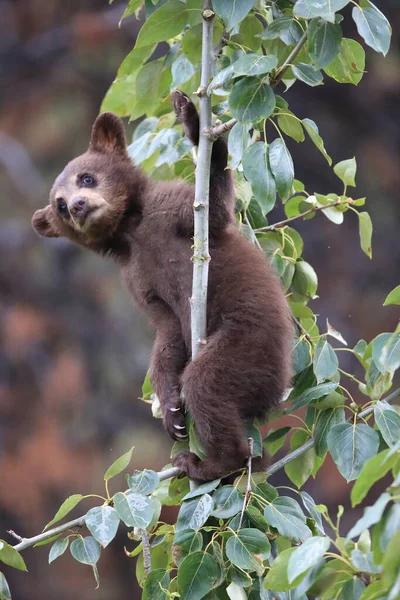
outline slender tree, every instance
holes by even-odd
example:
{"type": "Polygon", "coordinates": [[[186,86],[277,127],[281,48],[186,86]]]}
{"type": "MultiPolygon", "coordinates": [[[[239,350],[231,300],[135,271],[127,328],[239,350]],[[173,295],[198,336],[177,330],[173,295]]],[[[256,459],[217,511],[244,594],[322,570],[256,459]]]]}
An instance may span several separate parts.
{"type": "MultiPolygon", "coordinates": [[[[136,557],[138,579],[145,599],[301,599],[400,600],[400,413],[394,402],[400,397],[400,390],[389,393],[396,368],[400,367],[400,334],[398,329],[348,348],[345,339],[328,323],[322,332],[311,307],[318,283],[313,267],[303,259],[303,239],[293,226],[297,220],[326,218],[338,226],[347,218],[358,219],[362,250],[371,258],[372,222],[363,209],[365,199],[350,196],[347,188],[355,186],[356,160],[346,158],[334,166],[340,191],[308,194],[306,184],[295,178],[294,165],[285,139],[316,145],[330,167],[332,163],[314,120],[294,114],[278,90],[321,85],[325,76],[346,84],[360,84],[365,68],[365,52],[358,40],[342,37],[342,19],[354,18],[360,40],[385,56],[389,48],[391,29],[386,17],[370,0],[279,0],[273,1],[189,0],[130,1],[122,18],[144,10],[145,21],[132,52],[126,57],[101,107],[132,119],[144,118],[137,127],[129,151],[133,161],[157,179],[180,177],[195,182],[192,314],[192,356],[206,339],[206,310],[208,267],[208,201],[211,148],[214,137],[228,135],[231,168],[235,170],[238,197],[237,226],[266,256],[280,277],[289,301],[297,331],[293,354],[294,383],[279,413],[270,418],[274,422],[283,414],[292,416],[294,427],[272,425],[264,440],[256,426],[250,430],[250,455],[257,456],[264,445],[273,457],[290,437],[290,451],[261,474],[251,473],[251,458],[245,471],[229,486],[215,480],[190,489],[188,478],[178,479],[179,470],[168,465],[162,472],[136,471],[128,479],[128,490],[110,494],[109,480],[129,467],[132,449],[116,461],[105,473],[105,497],[79,518],[54,526],[88,497],[77,494],[67,499],[42,533],[28,540],[9,532],[19,543],[0,542],[0,560],[14,568],[26,569],[20,552],[31,546],[52,542],[48,561],[52,562],[69,548],[74,559],[91,566],[98,582],[97,561],[122,524],[132,530],[128,536],[137,543],[127,556],[136,557]],[[342,506],[334,518],[302,488],[310,476],[316,477],[328,453],[346,482],[354,482],[350,495],[352,506],[360,505],[374,484],[390,473],[388,487],[347,533],[341,528],[342,506]],[[190,143],[182,137],[170,108],[169,92],[176,87],[199,98],[201,132],[195,172],[190,143]],[[361,380],[341,369],[338,357],[341,351],[351,352],[365,372],[361,380]],[[283,491],[273,486],[271,476],[283,467],[294,487],[283,491]],[[160,522],[161,507],[180,505],[176,525],[160,522]],[[282,203],[286,219],[271,223],[266,219],[278,201],[282,203]],[[166,42],[165,57],[151,59],[157,43],[166,42]],[[355,403],[347,383],[358,386],[360,403],[355,403]]],[[[143,387],[143,398],[157,414],[157,403],[147,377],[143,387]]],[[[193,423],[190,428],[190,450],[203,454],[193,423]]],[[[389,294],[384,304],[400,304],[400,286],[389,294]]],[[[0,575],[0,598],[11,598],[5,576],[0,575]]],[[[175,443],[172,455],[184,444],[175,443]]]]}

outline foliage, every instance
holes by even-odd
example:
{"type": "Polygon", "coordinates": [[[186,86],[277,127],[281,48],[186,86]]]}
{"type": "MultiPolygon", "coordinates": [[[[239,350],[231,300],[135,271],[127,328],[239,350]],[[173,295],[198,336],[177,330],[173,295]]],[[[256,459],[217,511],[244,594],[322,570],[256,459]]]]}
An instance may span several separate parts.
{"type": "MultiPolygon", "coordinates": [[[[231,486],[216,480],[190,490],[187,478],[172,477],[170,472],[141,471],[127,477],[128,490],[109,494],[109,481],[128,468],[133,449],[114,462],[105,474],[105,497],[81,518],[91,535],[72,530],[63,536],[72,524],[50,529],[87,498],[77,493],[66,500],[40,537],[40,545],[51,541],[50,564],[69,549],[76,561],[91,566],[98,584],[97,563],[104,548],[113,540],[121,523],[131,529],[128,536],[137,546],[124,552],[137,560],[136,574],[145,599],[283,599],[400,599],[400,410],[390,404],[397,392],[383,400],[400,365],[400,331],[382,333],[368,343],[361,339],[352,349],[328,321],[324,332],[311,308],[318,289],[317,273],[303,257],[303,239],[292,225],[297,219],[327,218],[336,227],[350,211],[358,219],[361,248],[371,259],[372,223],[368,213],[360,210],[366,199],[349,197],[348,188],[355,186],[357,167],[355,158],[344,159],[333,167],[339,186],[334,192],[309,191],[297,177],[286,139],[306,144],[307,153],[313,143],[331,167],[332,162],[314,120],[293,114],[287,101],[274,91],[279,83],[288,89],[295,85],[321,85],[327,76],[340,83],[359,84],[365,71],[365,52],[360,42],[343,37],[342,18],[353,18],[362,42],[385,55],[389,49],[391,28],[381,11],[371,1],[329,0],[278,0],[274,2],[213,0],[215,59],[214,76],[209,85],[214,115],[227,129],[231,168],[235,169],[238,198],[237,223],[243,234],[260,247],[282,281],[298,329],[293,352],[294,382],[280,412],[271,418],[292,414],[291,453],[262,474],[240,474],[231,486]],[[385,491],[371,504],[345,537],[340,530],[342,506],[334,518],[306,492],[299,489],[316,474],[329,453],[344,479],[352,483],[351,500],[354,507],[364,500],[372,486],[389,473],[392,477],[385,491]],[[340,368],[339,351],[351,352],[365,372],[360,380],[340,368]],[[284,493],[267,482],[269,475],[282,466],[295,486],[284,493]],[[159,520],[162,506],[180,506],[176,525],[168,525],[159,520]],[[287,218],[271,225],[267,218],[279,198],[287,218]],[[348,378],[366,400],[358,406],[346,385],[348,378]]],[[[157,179],[181,178],[194,182],[194,167],[190,144],[182,135],[171,110],[169,93],[175,86],[192,95],[200,82],[202,0],[130,0],[122,18],[144,10],[145,19],[132,52],[126,57],[101,107],[139,122],[128,150],[133,161],[157,179]],[[165,56],[151,60],[157,43],[164,42],[165,56]]],[[[272,456],[282,447],[291,428],[271,426],[264,441],[253,427],[255,456],[263,443],[272,456]]],[[[0,561],[23,571],[26,566],[18,550],[33,544],[28,541],[13,547],[0,540],[0,561]]],[[[0,599],[12,598],[5,577],[0,573],[0,599]]],[[[156,405],[149,378],[145,379],[143,399],[156,405]]],[[[189,444],[192,450],[203,453],[192,424],[189,444]]],[[[400,304],[398,287],[389,294],[384,304],[400,304]]],[[[172,455],[183,446],[176,442],[172,455]]]]}

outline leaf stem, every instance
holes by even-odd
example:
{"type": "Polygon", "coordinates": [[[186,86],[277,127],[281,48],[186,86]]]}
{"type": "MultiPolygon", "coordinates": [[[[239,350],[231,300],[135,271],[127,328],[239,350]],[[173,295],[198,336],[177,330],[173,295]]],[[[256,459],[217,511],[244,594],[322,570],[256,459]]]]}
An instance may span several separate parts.
{"type": "Polygon", "coordinates": [[[292,222],[309,214],[320,211],[325,209],[330,208],[343,204],[341,200],[336,201],[322,206],[314,206],[309,209],[302,214],[291,217],[284,220],[271,225],[259,228],[254,230],[255,233],[269,231],[273,231],[277,229],[281,228],[292,222]]]}

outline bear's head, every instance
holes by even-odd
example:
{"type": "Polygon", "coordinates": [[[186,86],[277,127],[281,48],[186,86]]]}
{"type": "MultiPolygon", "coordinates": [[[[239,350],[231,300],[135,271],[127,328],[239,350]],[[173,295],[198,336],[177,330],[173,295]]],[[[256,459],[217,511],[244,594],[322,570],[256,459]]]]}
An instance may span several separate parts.
{"type": "MultiPolygon", "coordinates": [[[[36,232],[45,237],[67,237],[84,246],[99,246],[113,235],[127,211],[128,203],[133,204],[140,194],[140,190],[134,190],[140,183],[136,170],[133,166],[127,152],[125,133],[121,119],[112,113],[103,113],[96,120],[93,126],[89,146],[86,152],[69,163],[57,178],[51,190],[49,204],[43,209],[37,210],[33,216],[32,223],[36,232]]],[[[140,213],[140,206],[132,207],[134,208],[140,213]]]]}

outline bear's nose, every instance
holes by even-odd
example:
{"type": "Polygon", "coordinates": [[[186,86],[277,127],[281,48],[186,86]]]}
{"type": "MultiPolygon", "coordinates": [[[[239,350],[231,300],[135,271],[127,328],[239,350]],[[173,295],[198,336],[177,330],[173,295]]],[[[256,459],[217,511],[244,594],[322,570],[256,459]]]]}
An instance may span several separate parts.
{"type": "Polygon", "coordinates": [[[82,197],[75,197],[72,201],[70,207],[70,212],[74,215],[78,215],[84,213],[86,209],[86,200],[82,197]]]}

